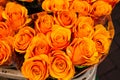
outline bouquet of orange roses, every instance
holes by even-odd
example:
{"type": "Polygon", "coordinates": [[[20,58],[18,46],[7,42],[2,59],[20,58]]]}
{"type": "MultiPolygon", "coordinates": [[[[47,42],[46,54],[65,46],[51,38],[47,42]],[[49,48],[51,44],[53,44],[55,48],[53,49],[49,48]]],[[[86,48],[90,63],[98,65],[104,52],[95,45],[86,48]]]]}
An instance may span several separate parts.
{"type": "MultiPolygon", "coordinates": [[[[85,67],[90,67],[100,62],[102,58],[108,54],[109,48],[113,38],[114,34],[114,30],[110,16],[111,12],[115,5],[119,0],[58,0],[47,0],[39,1],[41,5],[42,9],[42,11],[34,14],[29,14],[29,12],[27,8],[21,4],[20,4],[16,1],[12,0],[14,1],[5,0],[4,5],[0,5],[0,12],[1,10],[0,19],[0,65],[6,65],[17,64],[23,75],[30,80],[44,80],[49,78],[61,80],[69,80],[73,78],[76,73],[80,73],[81,72],[77,72],[76,68],[78,68],[82,69],[85,67]],[[19,61],[20,54],[23,58],[22,62],[22,64],[20,59],[19,61]]],[[[34,2],[34,0],[20,0],[23,1],[34,2]]]]}

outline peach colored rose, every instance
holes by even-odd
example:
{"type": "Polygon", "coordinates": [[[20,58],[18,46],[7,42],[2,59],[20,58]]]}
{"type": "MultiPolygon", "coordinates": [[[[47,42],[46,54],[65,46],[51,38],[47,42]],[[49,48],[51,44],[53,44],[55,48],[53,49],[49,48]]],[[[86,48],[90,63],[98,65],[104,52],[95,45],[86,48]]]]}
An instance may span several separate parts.
{"type": "Polygon", "coordinates": [[[25,59],[31,58],[32,57],[37,56],[41,54],[48,54],[50,50],[50,48],[47,42],[46,37],[44,34],[41,33],[39,34],[32,39],[31,43],[30,43],[28,48],[27,49],[25,56],[25,59]]]}
{"type": "Polygon", "coordinates": [[[25,78],[28,78],[30,80],[44,80],[49,76],[48,72],[48,68],[49,60],[47,55],[43,54],[41,54],[41,55],[33,57],[29,59],[25,60],[21,68],[21,71],[25,78]]]}
{"type": "Polygon", "coordinates": [[[15,31],[19,29],[25,25],[25,24],[29,22],[28,18],[27,20],[28,16],[28,14],[27,16],[28,12],[27,9],[23,6],[14,2],[8,2],[6,5],[5,10],[2,14],[3,18],[6,19],[6,22],[8,26],[9,26],[15,31]]]}
{"type": "Polygon", "coordinates": [[[98,53],[96,49],[95,43],[93,42],[94,41],[89,38],[83,37],[85,38],[75,38],[72,43],[68,46],[66,50],[68,55],[70,56],[72,61],[74,65],[83,65],[81,66],[86,65],[91,65],[95,64],[99,62],[98,55],[98,53]]]}
{"type": "Polygon", "coordinates": [[[70,10],[74,11],[79,13],[79,15],[89,15],[89,14],[91,11],[91,5],[86,1],[74,0],[70,7],[70,10]]]}
{"type": "Polygon", "coordinates": [[[73,32],[75,37],[82,37],[80,38],[85,37],[91,37],[92,33],[93,35],[94,30],[93,25],[94,27],[94,22],[91,17],[82,16],[78,18],[78,20],[75,25],[77,25],[73,27],[73,32]]]}
{"type": "Polygon", "coordinates": [[[29,26],[27,26],[25,27],[20,29],[18,33],[15,35],[14,40],[14,47],[17,52],[21,53],[25,53],[32,39],[35,35],[35,30],[29,26]]]}
{"type": "Polygon", "coordinates": [[[47,34],[47,40],[49,44],[52,48],[53,49],[63,49],[69,45],[71,37],[71,33],[70,29],[65,28],[59,25],[53,25],[53,27],[52,31],[47,34]]]}
{"type": "Polygon", "coordinates": [[[98,52],[104,54],[108,53],[108,50],[110,46],[110,34],[109,33],[103,25],[99,24],[95,26],[95,31],[93,35],[93,38],[92,38],[96,45],[96,48],[98,52]]]}
{"type": "Polygon", "coordinates": [[[74,76],[75,72],[73,65],[70,59],[66,54],[64,51],[58,50],[54,50],[56,51],[52,51],[49,55],[50,63],[49,70],[50,74],[52,77],[64,80],[69,80],[74,76]]]}
{"type": "Polygon", "coordinates": [[[95,16],[100,17],[101,16],[110,15],[112,10],[112,6],[106,2],[102,1],[97,1],[93,3],[92,6],[92,15],[95,16]]]}
{"type": "Polygon", "coordinates": [[[44,0],[42,4],[42,8],[47,11],[68,11],[69,5],[69,1],[67,0],[44,0]]]}
{"type": "Polygon", "coordinates": [[[43,32],[41,33],[46,33],[52,30],[52,27],[54,23],[53,16],[49,15],[45,12],[41,12],[38,14],[38,18],[35,22],[35,29],[37,33],[43,32]]]}
{"type": "Polygon", "coordinates": [[[72,28],[75,23],[77,19],[77,14],[75,12],[69,11],[62,11],[60,12],[56,12],[56,14],[54,14],[54,18],[56,23],[66,28],[72,28]]]}
{"type": "Polygon", "coordinates": [[[0,39],[0,65],[5,65],[3,64],[7,65],[11,64],[12,50],[13,49],[7,40],[0,39]]]}
{"type": "Polygon", "coordinates": [[[5,22],[0,22],[0,39],[8,36],[12,36],[12,32],[11,28],[9,28],[5,22]]]}

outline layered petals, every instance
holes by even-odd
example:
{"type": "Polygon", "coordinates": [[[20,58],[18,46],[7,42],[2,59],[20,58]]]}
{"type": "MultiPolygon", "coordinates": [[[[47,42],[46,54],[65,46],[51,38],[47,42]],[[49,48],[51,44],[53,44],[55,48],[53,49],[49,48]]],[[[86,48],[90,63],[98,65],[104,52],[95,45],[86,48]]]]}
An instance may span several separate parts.
{"type": "Polygon", "coordinates": [[[38,14],[38,18],[35,22],[35,29],[37,33],[44,33],[44,34],[52,30],[52,27],[54,23],[53,16],[49,15],[45,12],[41,12],[38,14]]]}
{"type": "Polygon", "coordinates": [[[80,13],[78,14],[82,16],[83,15],[89,15],[89,14],[91,11],[91,6],[87,1],[75,0],[74,0],[70,7],[70,10],[80,13]]]}
{"type": "Polygon", "coordinates": [[[49,60],[47,55],[43,54],[41,54],[41,55],[33,57],[29,59],[25,60],[25,61],[22,66],[21,69],[23,75],[27,78],[31,80],[44,80],[49,76],[48,72],[48,68],[49,60]]]}
{"type": "Polygon", "coordinates": [[[30,21],[27,19],[28,17],[27,13],[28,15],[28,10],[23,6],[14,2],[8,2],[6,5],[5,10],[2,14],[3,17],[6,21],[7,25],[11,27],[11,30],[12,28],[15,32],[16,31],[22,27],[27,23],[30,21]]]}
{"type": "Polygon", "coordinates": [[[108,3],[100,0],[101,1],[97,1],[92,4],[92,15],[98,17],[103,16],[110,15],[112,10],[112,6],[108,3]]]}
{"type": "Polygon", "coordinates": [[[110,46],[111,40],[110,39],[110,35],[109,31],[107,31],[105,27],[102,25],[96,25],[95,27],[95,31],[93,37],[94,38],[92,38],[96,45],[96,48],[99,53],[107,54],[110,46]]]}
{"type": "Polygon", "coordinates": [[[52,48],[53,49],[63,49],[67,47],[69,45],[71,37],[71,33],[70,29],[65,28],[59,25],[54,25],[52,31],[47,34],[47,40],[49,44],[52,48]]]}
{"type": "Polygon", "coordinates": [[[52,51],[49,55],[50,61],[50,68],[49,66],[50,75],[55,78],[65,80],[69,80],[73,77],[75,72],[74,69],[73,65],[70,59],[66,54],[64,51],[58,50],[54,50],[56,51],[52,51]]]}
{"type": "Polygon", "coordinates": [[[93,65],[99,62],[98,53],[96,49],[95,43],[93,42],[94,41],[89,38],[83,37],[85,38],[75,38],[71,44],[70,43],[70,47],[69,45],[66,50],[68,55],[70,56],[72,60],[74,65],[78,65],[82,66],[93,65]]]}
{"type": "Polygon", "coordinates": [[[69,11],[64,11],[60,12],[56,12],[56,14],[54,14],[54,18],[56,23],[66,28],[72,28],[77,20],[77,14],[75,12],[69,11]]]}
{"type": "Polygon", "coordinates": [[[50,50],[49,44],[48,43],[46,39],[46,36],[43,34],[41,33],[39,34],[32,39],[31,43],[30,43],[28,48],[27,49],[25,56],[25,59],[32,58],[32,57],[37,56],[41,54],[48,54],[50,50]]]}
{"type": "Polygon", "coordinates": [[[32,39],[35,35],[35,30],[29,26],[27,26],[25,27],[20,29],[18,33],[14,36],[14,46],[16,51],[20,53],[25,53],[32,39]]]}

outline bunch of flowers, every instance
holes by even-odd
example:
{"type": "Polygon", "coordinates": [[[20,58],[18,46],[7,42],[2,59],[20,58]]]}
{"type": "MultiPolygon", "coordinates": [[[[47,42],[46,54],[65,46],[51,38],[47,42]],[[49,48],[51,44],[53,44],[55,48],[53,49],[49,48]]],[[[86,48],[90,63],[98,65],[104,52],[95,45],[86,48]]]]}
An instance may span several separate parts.
{"type": "MultiPolygon", "coordinates": [[[[103,56],[107,55],[114,33],[113,35],[114,31],[110,26],[111,26],[111,21],[109,21],[109,24],[105,25],[103,19],[106,19],[110,15],[113,8],[118,1],[119,0],[44,0],[41,5],[44,11],[30,15],[28,15],[28,11],[27,8],[22,5],[21,5],[14,1],[9,1],[7,0],[7,1],[5,5],[1,5],[0,8],[0,65],[9,65],[15,63],[16,61],[12,61],[13,56],[16,54],[24,55],[24,61],[21,66],[20,69],[23,75],[30,80],[44,80],[50,77],[60,80],[69,80],[74,77],[74,76],[76,72],[75,68],[77,67],[86,66],[88,67],[99,63],[103,56]]],[[[34,0],[25,0],[29,2],[34,0]]]]}

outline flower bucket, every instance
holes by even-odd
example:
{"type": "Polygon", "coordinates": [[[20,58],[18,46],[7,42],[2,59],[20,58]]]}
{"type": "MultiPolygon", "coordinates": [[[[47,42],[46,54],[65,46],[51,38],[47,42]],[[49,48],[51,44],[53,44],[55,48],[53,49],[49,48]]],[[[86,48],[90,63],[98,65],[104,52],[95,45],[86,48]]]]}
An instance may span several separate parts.
{"type": "Polygon", "coordinates": [[[5,68],[5,66],[10,67],[11,65],[15,67],[14,70],[3,69],[3,75],[1,76],[8,75],[14,73],[20,73],[18,77],[33,80],[72,80],[70,79],[77,80],[95,80],[97,66],[108,54],[109,50],[114,34],[114,27],[110,16],[111,12],[115,5],[119,0],[112,1],[100,0],[58,0],[60,1],[54,0],[6,0],[5,4],[0,7],[1,11],[0,18],[0,47],[1,45],[0,52],[0,64],[1,68],[5,68]]]}
{"type": "Polygon", "coordinates": [[[73,80],[95,80],[96,78],[97,66],[99,65],[95,65],[92,67],[82,75],[76,78],[72,79],[73,80]]]}

